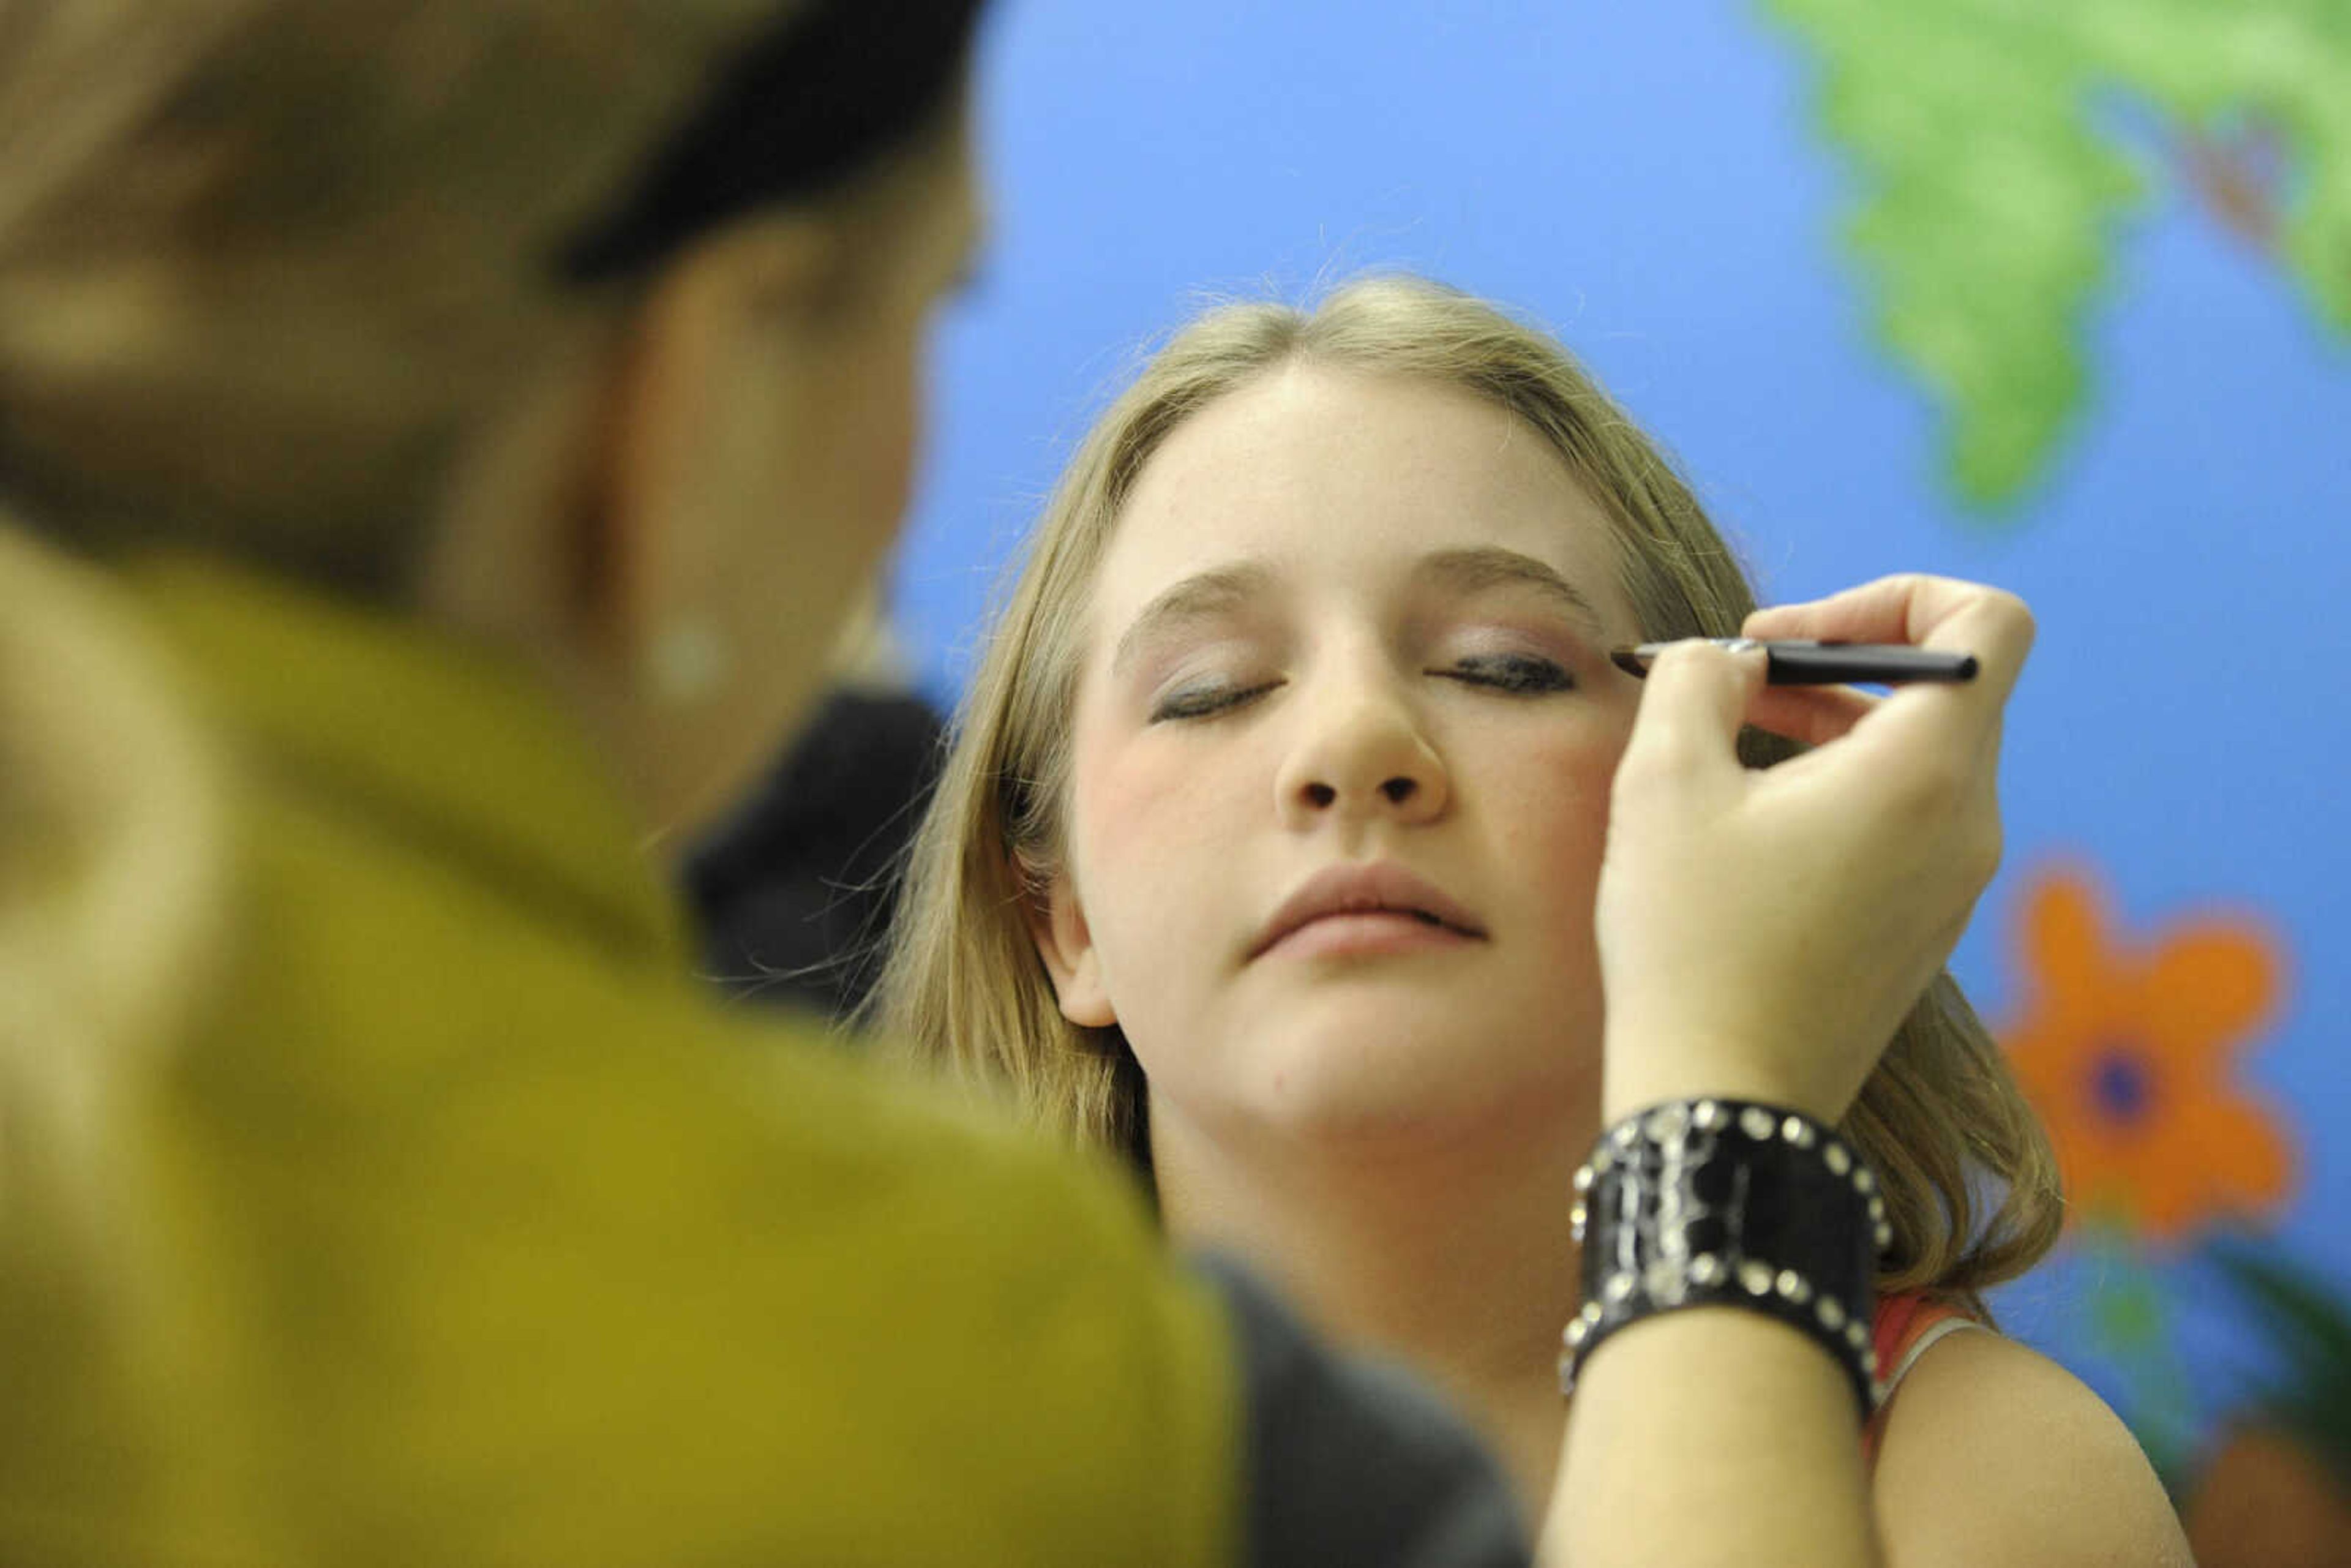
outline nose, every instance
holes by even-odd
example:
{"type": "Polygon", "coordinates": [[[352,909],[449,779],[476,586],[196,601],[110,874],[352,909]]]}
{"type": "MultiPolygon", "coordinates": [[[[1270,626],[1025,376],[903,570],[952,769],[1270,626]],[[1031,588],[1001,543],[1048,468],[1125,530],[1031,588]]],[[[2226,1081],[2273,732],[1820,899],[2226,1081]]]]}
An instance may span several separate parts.
{"type": "Polygon", "coordinates": [[[1342,688],[1307,694],[1305,727],[1276,778],[1277,805],[1285,825],[1303,828],[1335,818],[1378,819],[1406,824],[1434,820],[1445,810],[1450,789],[1446,768],[1408,703],[1385,682],[1354,679],[1342,688]]]}

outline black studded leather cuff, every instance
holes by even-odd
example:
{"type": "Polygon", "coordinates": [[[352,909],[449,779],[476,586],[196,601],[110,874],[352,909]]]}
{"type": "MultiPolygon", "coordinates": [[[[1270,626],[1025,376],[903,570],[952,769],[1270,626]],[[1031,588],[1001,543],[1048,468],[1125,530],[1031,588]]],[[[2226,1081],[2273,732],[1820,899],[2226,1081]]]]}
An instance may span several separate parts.
{"type": "Polygon", "coordinates": [[[1607,1130],[1576,1178],[1575,1235],[1582,1245],[1583,1306],[1565,1329],[1559,1372],[1565,1393],[1596,1347],[1624,1327],[1660,1312],[1697,1306],[1731,1306],[1773,1317],[1816,1341],[1848,1374],[1865,1420],[1877,1401],[1872,1329],[1876,1260],[1892,1239],[1883,1200],[1868,1166],[1834,1130],[1798,1112],[1747,1102],[1706,1097],[1653,1106],[1607,1130]]]}

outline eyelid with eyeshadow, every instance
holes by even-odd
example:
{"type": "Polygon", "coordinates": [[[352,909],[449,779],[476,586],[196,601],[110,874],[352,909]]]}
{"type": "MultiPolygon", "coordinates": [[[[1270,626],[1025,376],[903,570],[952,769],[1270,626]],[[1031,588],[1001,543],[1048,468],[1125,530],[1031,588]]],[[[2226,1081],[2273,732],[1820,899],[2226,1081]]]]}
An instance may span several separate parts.
{"type": "Polygon", "coordinates": [[[1180,683],[1151,698],[1147,710],[1147,722],[1154,723],[1208,716],[1239,706],[1270,691],[1283,683],[1277,679],[1249,681],[1211,680],[1180,683]]]}
{"type": "Polygon", "coordinates": [[[1567,663],[1543,654],[1514,652],[1466,653],[1429,672],[1474,685],[1517,695],[1533,695],[1574,690],[1580,682],[1567,663]]]}
{"type": "Polygon", "coordinates": [[[1607,650],[1586,635],[1579,620],[1539,611],[1531,615],[1473,612],[1447,614],[1423,625],[1418,637],[1427,664],[1444,664],[1472,657],[1484,658],[1510,657],[1543,659],[1572,670],[1597,669],[1606,664],[1607,650]]]}
{"type": "MultiPolygon", "coordinates": [[[[1522,696],[1575,689],[1584,684],[1586,667],[1604,664],[1605,654],[1585,634],[1582,618],[1549,601],[1518,610],[1466,605],[1420,606],[1396,631],[1399,661],[1424,673],[1522,696]]],[[[1129,661],[1123,678],[1150,722],[1205,716],[1238,706],[1280,684],[1288,638],[1261,623],[1247,623],[1228,601],[1207,611],[1192,605],[1126,640],[1121,651],[1129,661]]],[[[1514,581],[1468,594],[1474,601],[1519,587],[1514,581]]]]}
{"type": "MultiPolygon", "coordinates": [[[[1424,674],[1513,696],[1538,696],[1578,689],[1579,680],[1568,664],[1540,653],[1513,652],[1464,653],[1448,664],[1428,667],[1424,674]]],[[[1210,716],[1243,706],[1287,683],[1279,677],[1230,679],[1214,676],[1169,683],[1148,700],[1145,720],[1151,724],[1210,716]]]]}
{"type": "Polygon", "coordinates": [[[1129,677],[1149,722],[1171,716],[1184,716],[1206,701],[1211,707],[1222,706],[1214,699],[1247,690],[1260,689],[1277,683],[1267,652],[1256,639],[1226,634],[1185,645],[1163,649],[1129,677]]]}

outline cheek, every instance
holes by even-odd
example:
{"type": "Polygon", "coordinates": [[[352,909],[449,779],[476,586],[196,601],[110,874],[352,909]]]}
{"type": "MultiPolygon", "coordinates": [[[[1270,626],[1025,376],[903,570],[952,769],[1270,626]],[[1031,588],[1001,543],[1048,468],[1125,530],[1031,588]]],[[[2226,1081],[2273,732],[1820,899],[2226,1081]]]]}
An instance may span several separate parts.
{"type": "Polygon", "coordinates": [[[1116,904],[1134,894],[1165,897],[1176,891],[1169,884],[1213,835],[1219,814],[1213,809],[1211,779],[1187,762],[1179,749],[1129,738],[1123,743],[1091,740],[1081,727],[1073,782],[1073,839],[1081,873],[1089,887],[1089,902],[1116,904]]]}
{"type": "Polygon", "coordinates": [[[1202,960],[1223,953],[1245,934],[1238,928],[1249,913],[1238,906],[1236,855],[1247,840],[1249,806],[1257,799],[1244,758],[1181,744],[1162,734],[1087,724],[1081,716],[1077,729],[1072,783],[1071,853],[1089,926],[1122,1003],[1156,1008],[1191,991],[1202,960]]]}
{"type": "Polygon", "coordinates": [[[919,331],[899,329],[877,341],[862,343],[860,352],[844,360],[831,381],[819,456],[836,475],[827,507],[832,524],[858,539],[869,562],[893,541],[909,505],[919,452],[923,411],[919,331]]]}
{"type": "Polygon", "coordinates": [[[1523,883],[1531,902],[1544,912],[1545,924],[1560,928],[1578,945],[1588,944],[1600,867],[1604,852],[1614,775],[1622,751],[1622,733],[1564,737],[1517,750],[1509,767],[1494,773],[1490,794],[1499,842],[1499,864],[1548,867],[1547,875],[1523,883]]]}
{"type": "Polygon", "coordinates": [[[872,482],[871,516],[879,519],[887,535],[893,536],[911,503],[914,477],[920,460],[925,411],[920,333],[909,332],[894,346],[884,369],[876,413],[876,454],[871,467],[872,482]]]}

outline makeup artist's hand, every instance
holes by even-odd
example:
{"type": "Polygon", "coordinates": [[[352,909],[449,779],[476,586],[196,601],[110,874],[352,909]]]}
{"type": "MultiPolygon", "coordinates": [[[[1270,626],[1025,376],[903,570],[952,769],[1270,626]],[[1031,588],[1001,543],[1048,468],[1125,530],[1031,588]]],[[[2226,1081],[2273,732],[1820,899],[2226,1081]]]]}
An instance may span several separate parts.
{"type": "Polygon", "coordinates": [[[1849,1106],[1900,1021],[1944,964],[2000,859],[1996,777],[2003,708],[2032,640],[2032,618],[2021,600],[1991,588],[1928,576],[1885,578],[1818,601],[1757,612],[1742,629],[1748,636],[1902,643],[1975,653],[1980,671],[1972,683],[1907,685],[1879,698],[1848,688],[1765,687],[1763,654],[1690,643],[1668,649],[1651,670],[1616,780],[1596,916],[1607,1012],[1604,1098],[1610,1119],[1661,1099],[1717,1092],[1792,1105],[1832,1123],[1849,1106]],[[1745,769],[1733,749],[1742,721],[1813,743],[1814,749],[1768,770],[1745,769]]]}

